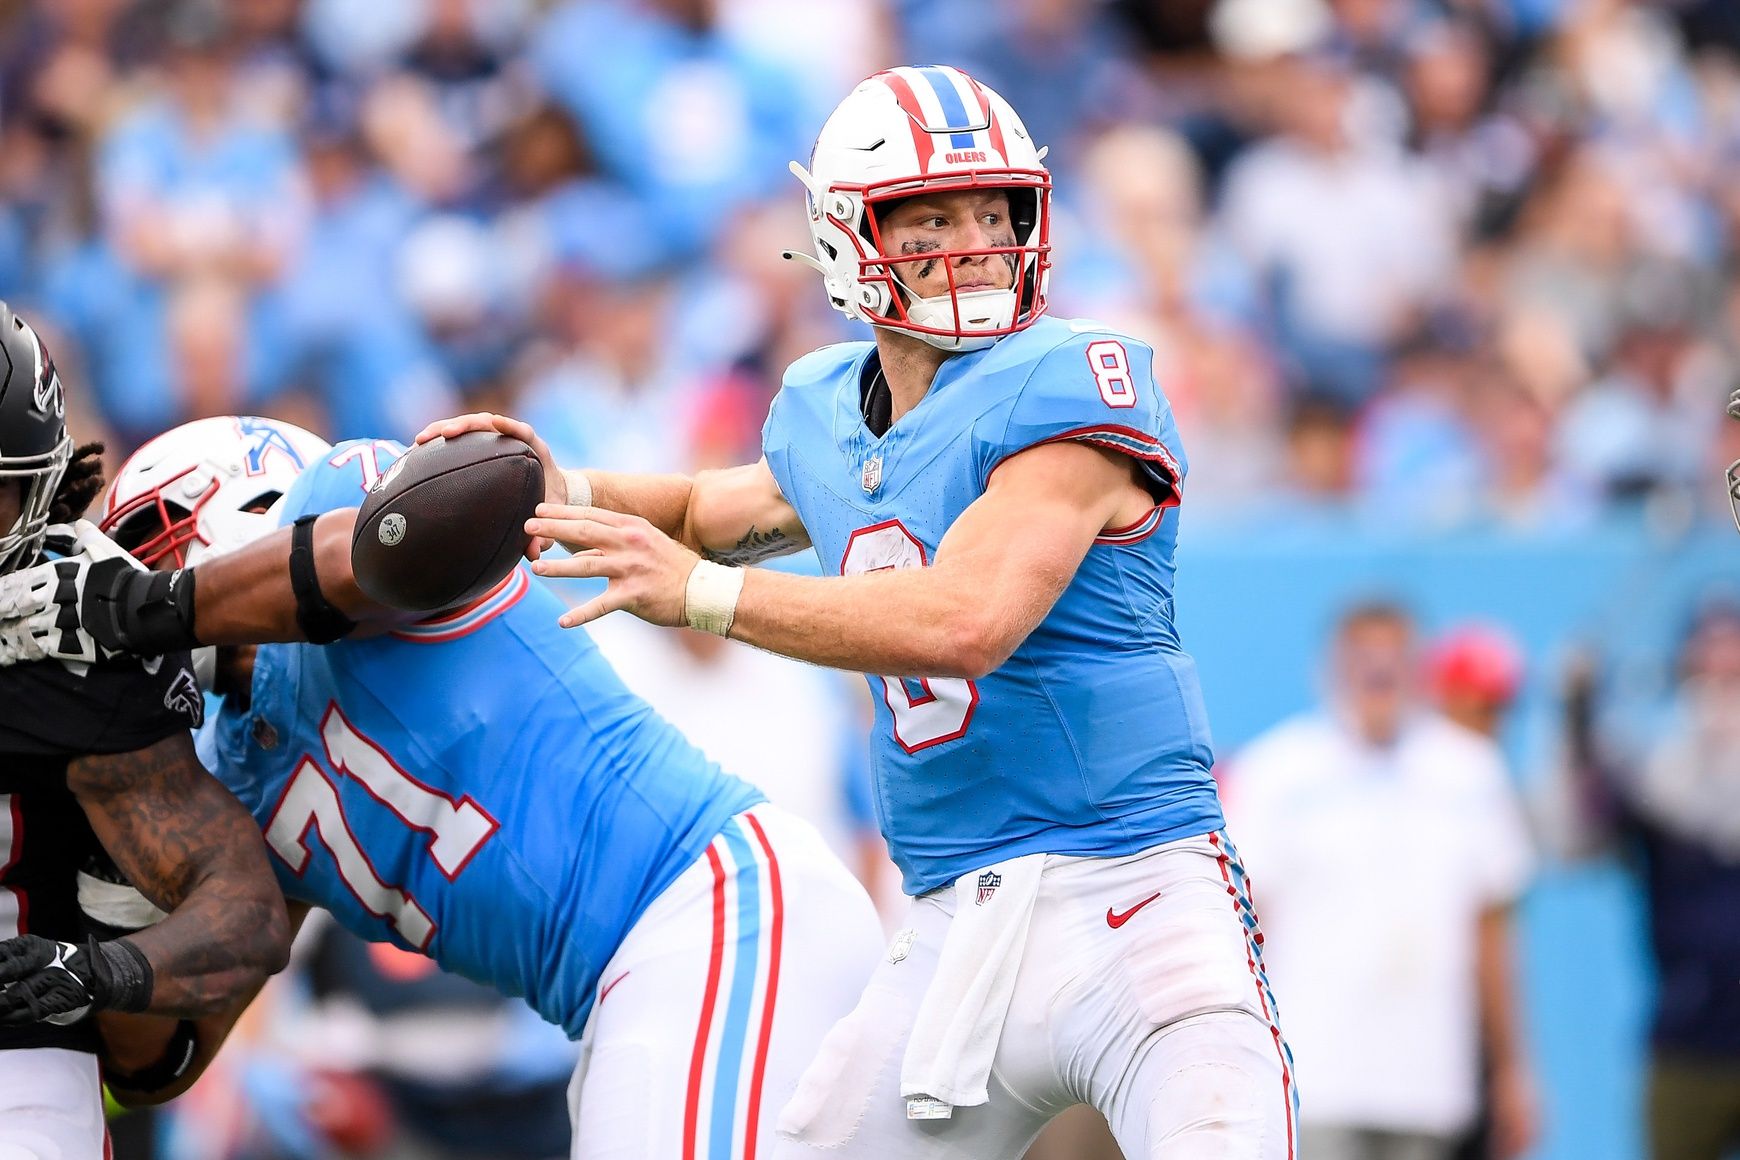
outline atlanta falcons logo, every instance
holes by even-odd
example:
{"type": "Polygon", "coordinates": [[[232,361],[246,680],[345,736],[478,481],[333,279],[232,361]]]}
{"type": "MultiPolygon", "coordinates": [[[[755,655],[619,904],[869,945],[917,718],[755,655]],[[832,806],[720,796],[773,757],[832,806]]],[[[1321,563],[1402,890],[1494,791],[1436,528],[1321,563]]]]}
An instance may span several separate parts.
{"type": "Polygon", "coordinates": [[[163,698],[164,707],[172,711],[183,713],[191,720],[192,727],[197,728],[202,724],[204,705],[203,698],[192,674],[185,668],[180,668],[163,698]]]}
{"type": "Polygon", "coordinates": [[[34,382],[32,405],[38,415],[60,417],[64,415],[64,398],[61,383],[53,361],[46,353],[32,328],[21,320],[17,320],[20,328],[29,334],[35,353],[34,382]]]}

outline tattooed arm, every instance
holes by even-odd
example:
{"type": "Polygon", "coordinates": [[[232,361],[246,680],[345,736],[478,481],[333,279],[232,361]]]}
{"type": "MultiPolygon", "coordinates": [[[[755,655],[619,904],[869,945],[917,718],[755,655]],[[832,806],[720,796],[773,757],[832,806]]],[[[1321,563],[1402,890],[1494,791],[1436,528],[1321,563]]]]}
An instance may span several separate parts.
{"type": "Polygon", "coordinates": [[[734,566],[749,566],[764,560],[786,554],[794,550],[783,530],[776,526],[763,532],[752,524],[747,532],[741,537],[733,548],[720,550],[703,547],[700,554],[706,559],[719,563],[734,566]]]}
{"type": "Polygon", "coordinates": [[[78,758],[68,766],[67,782],[89,818],[95,834],[126,878],[169,916],[127,938],[149,961],[154,976],[149,1011],[188,1017],[219,1012],[256,989],[288,961],[289,927],[283,898],[269,868],[260,833],[245,809],[196,759],[190,735],[181,732],[137,752],[78,758]]]}
{"type": "Polygon", "coordinates": [[[810,541],[795,511],[785,499],[764,459],[758,463],[729,469],[702,472],[691,478],[676,476],[643,476],[593,471],[567,473],[584,476],[593,493],[591,506],[641,516],[673,538],[715,562],[745,566],[808,548],[810,541]]]}
{"type": "MultiPolygon", "coordinates": [[[[205,1071],[261,989],[257,986],[223,1010],[192,1020],[180,1020],[170,1016],[100,1012],[96,1018],[102,1041],[101,1054],[105,1083],[118,1103],[129,1108],[167,1103],[189,1089],[205,1071]],[[176,1073],[163,1083],[167,1072],[176,1073]]],[[[308,903],[288,902],[292,938],[311,911],[308,903]]]]}

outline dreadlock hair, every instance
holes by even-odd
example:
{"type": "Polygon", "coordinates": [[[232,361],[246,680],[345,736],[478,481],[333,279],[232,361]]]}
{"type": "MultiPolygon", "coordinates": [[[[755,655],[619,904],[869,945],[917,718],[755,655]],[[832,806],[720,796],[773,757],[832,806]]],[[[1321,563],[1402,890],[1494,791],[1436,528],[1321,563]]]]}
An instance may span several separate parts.
{"type": "Polygon", "coordinates": [[[103,442],[91,442],[79,446],[74,450],[51,502],[49,522],[55,524],[71,523],[81,517],[89,506],[102,492],[106,484],[101,458],[105,448],[103,442]]]}

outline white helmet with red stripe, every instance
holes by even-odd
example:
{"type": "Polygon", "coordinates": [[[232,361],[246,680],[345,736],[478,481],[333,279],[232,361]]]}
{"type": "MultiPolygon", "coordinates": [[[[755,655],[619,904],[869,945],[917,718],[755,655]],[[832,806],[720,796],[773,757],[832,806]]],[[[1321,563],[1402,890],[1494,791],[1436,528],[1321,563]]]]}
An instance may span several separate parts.
{"type": "Polygon", "coordinates": [[[276,523],[263,512],[289,489],[299,474],[332,450],[326,441],[291,423],[251,416],[221,416],[194,421],[172,429],[142,445],[124,464],[105,497],[99,527],[148,566],[170,557],[179,568],[239,547],[272,530],[276,523]]]}
{"type": "Polygon", "coordinates": [[[1030,324],[1045,311],[1050,264],[1049,229],[1050,175],[1019,117],[1002,97],[952,66],[896,67],[865,80],[837,108],[821,130],[808,169],[793,161],[791,170],[807,188],[815,256],[786,252],[819,270],[834,308],[872,325],[911,334],[943,350],[977,350],[1030,324]],[[883,253],[877,209],[919,194],[969,189],[1006,189],[1014,232],[1014,245],[905,255],[883,253]],[[1016,274],[1012,288],[956,290],[950,258],[1002,255],[1016,274]],[[916,296],[901,277],[901,264],[939,259],[950,272],[948,292],[928,298],[916,296]]]}

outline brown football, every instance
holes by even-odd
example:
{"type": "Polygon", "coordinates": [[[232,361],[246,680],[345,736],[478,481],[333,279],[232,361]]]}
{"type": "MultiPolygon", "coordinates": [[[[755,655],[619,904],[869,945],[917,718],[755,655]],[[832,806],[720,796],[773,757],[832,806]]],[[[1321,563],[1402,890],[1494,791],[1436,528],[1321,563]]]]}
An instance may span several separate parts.
{"type": "Polygon", "coordinates": [[[528,444],[495,432],[468,432],[452,439],[439,439],[415,447],[389,467],[369,492],[358,515],[351,544],[351,564],[359,588],[375,601],[404,611],[433,612],[454,608],[482,594],[508,574],[522,556],[530,540],[522,528],[544,496],[543,467],[528,444]]]}

